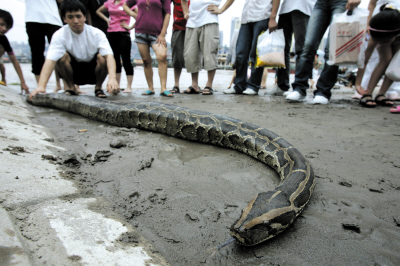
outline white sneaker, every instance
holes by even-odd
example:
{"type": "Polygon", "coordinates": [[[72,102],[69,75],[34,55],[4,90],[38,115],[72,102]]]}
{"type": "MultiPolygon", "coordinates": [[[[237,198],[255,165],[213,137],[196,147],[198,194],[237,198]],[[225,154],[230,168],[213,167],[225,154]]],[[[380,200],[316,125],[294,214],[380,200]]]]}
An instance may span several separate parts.
{"type": "Polygon", "coordinates": [[[258,92],[252,89],[248,88],[244,91],[243,90],[243,94],[250,95],[257,95],[258,93],[258,92]]]}
{"type": "Polygon", "coordinates": [[[301,95],[298,91],[293,91],[293,92],[286,96],[286,100],[293,102],[300,102],[305,100],[306,96],[301,95]]]}
{"type": "Polygon", "coordinates": [[[291,90],[287,90],[289,91],[285,91],[283,94],[283,96],[287,96],[291,94],[293,91],[291,90]]]}
{"type": "Polygon", "coordinates": [[[226,89],[222,92],[225,94],[238,94],[234,88],[229,88],[227,89],[226,89]]]}
{"type": "Polygon", "coordinates": [[[314,97],[313,104],[328,104],[329,102],[329,101],[326,97],[318,95],[317,95],[314,97]]]}
{"type": "Polygon", "coordinates": [[[280,87],[275,85],[271,90],[266,93],[266,94],[271,95],[280,96],[284,95],[285,91],[284,91],[279,88],[280,87]]]}

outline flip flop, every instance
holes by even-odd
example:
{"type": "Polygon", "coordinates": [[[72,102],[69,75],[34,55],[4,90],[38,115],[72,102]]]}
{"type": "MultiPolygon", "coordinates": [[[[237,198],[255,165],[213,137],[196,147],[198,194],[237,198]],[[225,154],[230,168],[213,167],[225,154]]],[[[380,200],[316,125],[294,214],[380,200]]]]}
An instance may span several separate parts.
{"type": "Polygon", "coordinates": [[[96,90],[95,91],[95,96],[101,98],[107,98],[107,97],[102,89],[98,89],[96,90]]]}
{"type": "MultiPolygon", "coordinates": [[[[188,87],[189,91],[187,90],[184,91],[184,94],[199,94],[199,91],[197,91],[191,86],[188,87]]],[[[200,88],[199,89],[200,91],[200,88]]]]}
{"type": "Polygon", "coordinates": [[[165,91],[161,93],[160,92],[160,96],[171,97],[173,97],[173,93],[172,93],[169,91],[165,91]]]}
{"type": "Polygon", "coordinates": [[[156,93],[150,90],[146,90],[143,94],[142,92],[142,95],[153,95],[156,93]]]}
{"type": "Polygon", "coordinates": [[[171,89],[173,90],[169,90],[169,92],[174,93],[180,93],[180,91],[179,87],[175,86],[171,89]]]}
{"type": "Polygon", "coordinates": [[[398,105],[398,106],[390,108],[390,112],[394,114],[400,114],[400,105],[398,105]]]}
{"type": "Polygon", "coordinates": [[[72,90],[65,90],[65,92],[64,93],[71,96],[78,96],[79,95],[76,91],[72,90]]]}
{"type": "Polygon", "coordinates": [[[212,95],[213,93],[213,89],[212,88],[207,86],[208,87],[205,87],[202,93],[204,95],[212,95]]]}

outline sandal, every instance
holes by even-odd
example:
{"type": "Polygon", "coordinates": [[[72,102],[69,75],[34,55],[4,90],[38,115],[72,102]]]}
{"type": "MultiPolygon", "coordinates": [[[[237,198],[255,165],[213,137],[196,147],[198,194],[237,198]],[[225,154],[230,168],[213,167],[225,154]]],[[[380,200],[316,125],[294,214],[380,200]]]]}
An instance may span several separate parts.
{"type": "Polygon", "coordinates": [[[379,105],[388,107],[392,107],[394,104],[395,103],[391,100],[387,98],[386,97],[384,94],[380,94],[375,97],[375,102],[379,105]],[[382,98],[383,96],[383,99],[379,100],[378,99],[378,98],[382,98]]]}
{"type": "MultiPolygon", "coordinates": [[[[197,91],[191,86],[189,86],[188,89],[183,92],[185,94],[199,94],[199,91],[197,91]]],[[[199,89],[200,91],[200,88],[199,89]]]]}
{"type": "Polygon", "coordinates": [[[400,105],[398,105],[398,106],[390,108],[390,112],[396,114],[400,114],[400,105]]]}
{"type": "Polygon", "coordinates": [[[66,95],[75,96],[79,95],[76,91],[72,90],[65,90],[65,92],[64,92],[66,95]]]}
{"type": "Polygon", "coordinates": [[[95,92],[95,96],[101,98],[107,98],[107,97],[102,89],[96,89],[95,92]]]}
{"type": "Polygon", "coordinates": [[[212,95],[213,93],[213,89],[212,88],[207,86],[208,87],[205,87],[202,93],[204,95],[212,95]]]}
{"type": "Polygon", "coordinates": [[[363,95],[360,100],[359,103],[362,106],[368,108],[374,108],[376,107],[376,103],[375,102],[372,98],[372,95],[363,95]],[[370,104],[370,103],[374,103],[375,104],[370,104]],[[367,98],[369,97],[369,99],[365,99],[367,98]]]}
{"type": "Polygon", "coordinates": [[[148,95],[146,96],[150,95],[154,95],[156,93],[150,90],[146,90],[143,94],[142,92],[142,95],[148,95]]]}
{"type": "Polygon", "coordinates": [[[174,86],[171,91],[170,89],[169,92],[174,93],[180,93],[180,90],[178,86],[174,86]]]}
{"type": "Polygon", "coordinates": [[[171,97],[175,96],[172,94],[174,93],[172,93],[169,91],[164,91],[160,93],[160,96],[171,97]]]}

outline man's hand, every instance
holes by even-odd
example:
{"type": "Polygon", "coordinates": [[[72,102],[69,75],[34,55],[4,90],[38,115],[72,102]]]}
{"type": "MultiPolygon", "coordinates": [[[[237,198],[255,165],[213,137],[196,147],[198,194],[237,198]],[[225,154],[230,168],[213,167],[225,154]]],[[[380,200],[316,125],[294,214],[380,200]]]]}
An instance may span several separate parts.
{"type": "Polygon", "coordinates": [[[29,101],[32,101],[32,99],[36,94],[41,93],[46,93],[46,92],[45,88],[40,88],[38,87],[29,94],[29,101]]]}
{"type": "Polygon", "coordinates": [[[361,0],[348,0],[347,4],[346,5],[346,10],[354,10],[361,2],[361,0]]]}
{"type": "Polygon", "coordinates": [[[109,78],[108,82],[107,83],[107,92],[110,94],[115,95],[119,93],[120,91],[118,83],[116,79],[114,78],[109,78]]]}
{"type": "Polygon", "coordinates": [[[164,34],[160,34],[157,39],[156,42],[159,46],[162,46],[167,47],[167,42],[166,44],[165,36],[164,34]]]}
{"type": "Polygon", "coordinates": [[[188,20],[190,16],[189,13],[189,12],[185,13],[184,12],[184,17],[187,21],[188,20]]]}
{"type": "Polygon", "coordinates": [[[222,14],[222,10],[218,7],[220,6],[214,5],[210,5],[207,7],[207,11],[208,11],[212,14],[218,14],[216,15],[222,14]]]}
{"type": "Polygon", "coordinates": [[[29,89],[27,85],[25,84],[27,83],[21,83],[21,94],[22,96],[24,90],[25,92],[25,94],[29,94],[29,89]]]}
{"type": "Polygon", "coordinates": [[[275,31],[275,29],[276,31],[278,26],[276,20],[272,18],[270,18],[268,25],[269,32],[271,33],[275,31]]]}

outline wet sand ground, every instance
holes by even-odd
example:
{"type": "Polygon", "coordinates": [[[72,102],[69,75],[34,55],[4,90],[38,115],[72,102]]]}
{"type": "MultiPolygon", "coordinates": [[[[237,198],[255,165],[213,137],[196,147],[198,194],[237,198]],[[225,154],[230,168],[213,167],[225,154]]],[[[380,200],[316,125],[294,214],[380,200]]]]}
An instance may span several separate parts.
{"type": "MultiPolygon", "coordinates": [[[[399,201],[400,185],[400,158],[398,154],[400,147],[399,116],[390,114],[388,108],[364,109],[351,99],[351,91],[342,90],[335,92],[331,104],[314,106],[308,103],[287,104],[283,97],[267,96],[262,91],[261,96],[223,95],[222,91],[231,79],[231,72],[218,71],[214,88],[218,91],[213,96],[191,95],[179,95],[171,99],[157,95],[149,97],[139,95],[146,88],[142,68],[135,68],[134,94],[107,98],[119,101],[157,101],[228,116],[264,127],[278,134],[295,146],[310,160],[316,175],[315,191],[306,209],[290,228],[276,238],[254,247],[243,247],[235,243],[225,247],[212,256],[208,250],[230,238],[228,228],[239,216],[241,210],[256,193],[272,189],[280,182],[273,170],[247,156],[231,150],[181,140],[162,135],[134,129],[118,128],[52,109],[31,106],[37,122],[47,127],[53,132],[56,144],[67,148],[67,152],[54,151],[60,155],[55,160],[66,178],[75,181],[82,194],[100,196],[109,201],[113,211],[117,211],[131,224],[173,265],[396,265],[400,260],[400,205],[399,201]]],[[[186,73],[180,83],[190,85],[190,77],[186,73]]],[[[84,86],[83,90],[93,96],[92,87],[84,86]]],[[[172,88],[172,71],[168,71],[169,84],[172,88]]],[[[205,73],[200,78],[204,84],[205,73]]],[[[30,89],[35,84],[30,80],[30,89]]],[[[19,86],[10,86],[17,91],[19,86]]]]}

